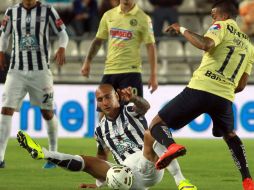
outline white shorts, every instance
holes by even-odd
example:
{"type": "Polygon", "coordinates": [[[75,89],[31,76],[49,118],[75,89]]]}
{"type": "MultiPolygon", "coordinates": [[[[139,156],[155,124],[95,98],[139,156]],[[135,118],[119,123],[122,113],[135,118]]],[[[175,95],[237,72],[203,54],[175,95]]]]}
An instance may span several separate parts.
{"type": "Polygon", "coordinates": [[[2,107],[6,107],[13,108],[17,111],[21,108],[22,101],[28,92],[30,100],[32,105],[38,106],[42,109],[53,110],[53,78],[52,74],[50,70],[34,71],[26,71],[10,70],[7,75],[6,81],[4,86],[4,90],[2,96],[2,107]]]}
{"type": "Polygon", "coordinates": [[[147,188],[153,186],[161,181],[163,177],[164,171],[165,170],[157,170],[154,163],[148,160],[143,156],[143,152],[141,151],[128,156],[124,162],[123,165],[125,165],[131,168],[134,175],[134,182],[131,189],[135,190],[140,189],[138,190],[142,190],[149,189],[147,188]]]}

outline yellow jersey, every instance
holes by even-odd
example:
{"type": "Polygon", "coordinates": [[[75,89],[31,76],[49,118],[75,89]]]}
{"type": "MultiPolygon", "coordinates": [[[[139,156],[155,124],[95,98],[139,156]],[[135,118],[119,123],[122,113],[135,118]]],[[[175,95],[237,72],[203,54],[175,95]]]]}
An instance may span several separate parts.
{"type": "Polygon", "coordinates": [[[146,44],[155,43],[153,31],[152,24],[150,17],[146,14],[136,5],[127,13],[123,13],[119,4],[119,6],[108,11],[104,14],[100,22],[99,28],[96,37],[102,39],[108,39],[108,51],[105,65],[104,74],[112,74],[127,73],[136,72],[141,73],[142,69],[140,50],[140,46],[143,41],[146,44]]]}
{"type": "Polygon", "coordinates": [[[208,92],[214,94],[232,101],[234,100],[235,93],[234,92],[238,84],[240,79],[244,72],[250,74],[251,72],[252,65],[254,61],[254,49],[247,35],[242,32],[235,21],[231,19],[224,21],[218,21],[213,24],[208,30],[205,36],[213,39],[215,43],[215,47],[208,52],[205,53],[203,57],[200,65],[198,69],[194,72],[191,80],[188,85],[188,87],[208,92]]]}

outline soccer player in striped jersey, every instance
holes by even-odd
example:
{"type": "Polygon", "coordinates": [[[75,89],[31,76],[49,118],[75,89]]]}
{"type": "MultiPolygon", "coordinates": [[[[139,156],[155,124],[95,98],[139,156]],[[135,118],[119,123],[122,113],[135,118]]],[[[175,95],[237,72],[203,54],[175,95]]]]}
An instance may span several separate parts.
{"type": "MultiPolygon", "coordinates": [[[[7,49],[10,35],[12,35],[12,48],[10,65],[2,96],[2,107],[0,117],[0,168],[5,168],[4,156],[11,130],[13,112],[19,110],[23,99],[27,93],[29,94],[31,103],[40,107],[42,115],[48,125],[47,129],[49,140],[49,149],[53,151],[57,151],[57,121],[53,111],[53,79],[52,74],[49,68],[50,51],[49,32],[50,25],[59,37],[59,48],[55,55],[55,60],[57,64],[62,65],[65,63],[65,51],[68,41],[68,37],[63,23],[55,9],[51,6],[43,4],[36,0],[22,0],[22,2],[8,8],[6,12],[1,26],[0,49],[0,69],[5,68],[5,60],[4,53],[7,49]]],[[[46,163],[45,168],[52,166],[46,163]]]]}
{"type": "MultiPolygon", "coordinates": [[[[149,103],[144,99],[133,94],[131,87],[123,89],[117,93],[114,89],[112,85],[106,84],[101,84],[96,91],[96,97],[98,106],[103,112],[105,114],[96,130],[96,138],[98,143],[97,150],[97,158],[86,156],[76,156],[55,152],[49,151],[39,146],[24,132],[19,132],[17,137],[21,146],[27,149],[30,154],[36,159],[43,158],[71,171],[85,171],[98,179],[96,184],[84,184],[80,187],[87,188],[93,188],[101,186],[105,180],[105,176],[107,171],[112,164],[107,162],[109,150],[111,151],[117,163],[130,167],[134,174],[134,182],[131,189],[146,189],[156,184],[162,179],[163,173],[156,170],[154,164],[158,159],[158,155],[160,155],[167,149],[158,143],[154,143],[154,140],[147,129],[147,124],[144,115],[150,107],[149,103]],[[121,106],[120,103],[120,97],[123,101],[130,102],[129,104],[121,106]]],[[[182,174],[177,160],[174,160],[167,168],[174,178],[179,190],[197,190],[197,188],[184,178],[182,174]]]]}
{"type": "Polygon", "coordinates": [[[192,78],[187,87],[177,96],[166,104],[158,113],[154,118],[150,126],[150,130],[153,137],[159,142],[165,145],[169,150],[163,155],[162,155],[156,165],[158,169],[166,167],[173,159],[185,154],[186,150],[184,146],[176,144],[172,139],[168,137],[167,129],[171,128],[176,130],[181,128],[203,113],[209,114],[213,121],[213,135],[216,137],[223,137],[230,150],[234,161],[242,176],[243,186],[244,190],[254,190],[254,183],[249,171],[244,145],[240,139],[236,134],[234,130],[234,115],[232,105],[234,99],[235,93],[242,91],[246,85],[248,77],[251,72],[252,65],[254,62],[254,49],[247,35],[240,30],[235,20],[238,11],[230,0],[218,1],[213,5],[211,13],[214,22],[203,37],[179,25],[178,23],[172,25],[167,28],[167,31],[172,30],[183,35],[186,39],[196,47],[205,51],[202,61],[199,67],[194,73],[192,78]]]}

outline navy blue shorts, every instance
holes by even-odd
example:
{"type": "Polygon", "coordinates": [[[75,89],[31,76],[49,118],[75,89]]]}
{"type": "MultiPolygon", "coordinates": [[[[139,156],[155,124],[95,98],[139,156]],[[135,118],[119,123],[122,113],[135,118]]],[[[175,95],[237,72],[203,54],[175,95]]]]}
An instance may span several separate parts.
{"type": "Polygon", "coordinates": [[[124,73],[122,74],[109,74],[103,75],[103,77],[101,81],[101,84],[110,84],[116,89],[114,90],[126,88],[130,86],[133,88],[133,92],[137,95],[143,97],[143,85],[142,80],[141,73],[124,73]]]}
{"type": "Polygon", "coordinates": [[[234,117],[232,105],[232,102],[226,99],[210,93],[203,91],[193,89],[186,87],[183,91],[170,101],[160,110],[158,114],[161,118],[167,125],[169,127],[173,129],[179,129],[183,127],[189,123],[194,119],[203,113],[207,113],[211,118],[213,122],[213,135],[216,137],[220,137],[233,131],[234,129],[234,117]]]}

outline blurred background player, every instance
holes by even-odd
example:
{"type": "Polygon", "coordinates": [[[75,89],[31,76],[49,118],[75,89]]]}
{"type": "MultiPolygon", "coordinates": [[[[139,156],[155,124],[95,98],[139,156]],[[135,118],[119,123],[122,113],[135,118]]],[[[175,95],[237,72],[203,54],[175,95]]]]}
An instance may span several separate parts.
{"type": "Polygon", "coordinates": [[[118,6],[120,2],[120,0],[102,0],[99,8],[99,17],[102,18],[104,14],[104,13],[113,8],[118,6]]]}
{"type": "Polygon", "coordinates": [[[73,26],[77,35],[79,36],[85,34],[83,33],[88,32],[95,33],[98,27],[99,19],[98,5],[97,0],[74,0],[73,3],[73,18],[71,23],[73,26]]]}
{"type": "MultiPolygon", "coordinates": [[[[47,130],[49,141],[49,150],[53,151],[57,151],[57,119],[54,115],[53,108],[53,79],[52,74],[49,68],[49,60],[50,56],[49,49],[49,26],[50,24],[59,37],[59,48],[56,53],[54,58],[57,64],[62,65],[65,63],[65,51],[68,41],[68,37],[65,29],[65,25],[59,17],[55,9],[49,5],[45,5],[38,1],[34,0],[23,0],[22,2],[7,9],[1,28],[2,31],[0,39],[0,69],[4,69],[5,65],[5,60],[4,53],[8,47],[9,37],[12,33],[12,51],[9,69],[2,96],[2,107],[0,117],[0,168],[5,168],[4,156],[11,130],[13,112],[19,110],[23,99],[28,92],[31,104],[39,106],[43,117],[48,125],[47,130]]],[[[47,162],[43,168],[50,168],[55,166],[47,162]]]]}
{"type": "Polygon", "coordinates": [[[147,48],[148,60],[150,64],[150,78],[148,82],[148,88],[151,88],[151,93],[155,91],[158,87],[157,76],[157,57],[154,36],[150,17],[143,12],[135,3],[135,0],[120,0],[120,5],[117,7],[110,10],[104,14],[100,22],[98,31],[89,49],[88,54],[86,57],[81,70],[82,75],[89,77],[91,66],[91,62],[101,47],[104,41],[108,41],[108,52],[105,64],[104,74],[101,83],[109,83],[113,85],[115,89],[122,89],[131,86],[138,96],[143,96],[143,85],[141,76],[142,70],[140,47],[141,43],[144,42],[147,48]]]}
{"type": "Polygon", "coordinates": [[[152,5],[154,6],[154,10],[152,13],[153,22],[155,38],[164,36],[163,35],[163,27],[166,21],[168,24],[172,24],[178,22],[178,19],[179,15],[177,7],[181,5],[183,1],[184,0],[149,0],[152,5]]]}
{"type": "Polygon", "coordinates": [[[232,104],[236,93],[242,91],[246,85],[254,60],[254,49],[247,35],[242,32],[235,21],[238,12],[236,6],[229,1],[225,0],[216,2],[212,8],[211,15],[213,20],[213,24],[208,30],[206,34],[202,36],[192,32],[176,23],[168,27],[167,31],[173,30],[183,35],[191,44],[200,49],[205,51],[202,61],[199,67],[194,73],[192,78],[187,87],[178,95],[164,106],[153,119],[150,126],[150,130],[153,137],[159,142],[167,147],[167,152],[161,156],[155,167],[159,169],[166,167],[173,159],[185,154],[186,150],[184,146],[176,144],[173,139],[168,137],[168,128],[177,129],[181,128],[203,113],[207,113],[213,119],[213,135],[216,137],[223,137],[230,150],[234,161],[242,176],[243,186],[244,190],[254,190],[254,184],[250,174],[247,161],[245,148],[242,142],[234,131],[234,116],[232,104]]]}
{"type": "Polygon", "coordinates": [[[240,15],[242,20],[242,24],[241,28],[244,32],[250,36],[253,36],[254,34],[254,1],[252,0],[245,0],[240,3],[239,10],[240,15]]]}

